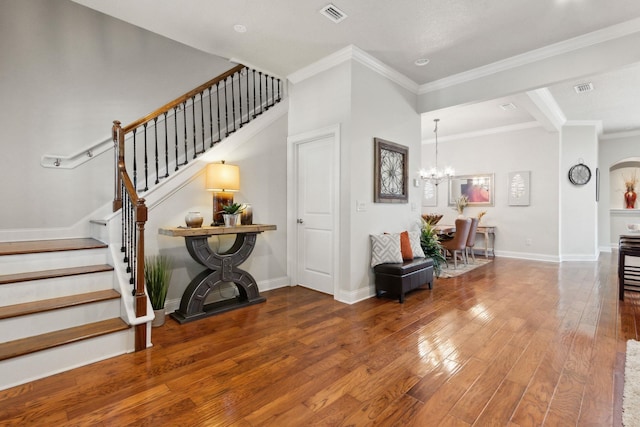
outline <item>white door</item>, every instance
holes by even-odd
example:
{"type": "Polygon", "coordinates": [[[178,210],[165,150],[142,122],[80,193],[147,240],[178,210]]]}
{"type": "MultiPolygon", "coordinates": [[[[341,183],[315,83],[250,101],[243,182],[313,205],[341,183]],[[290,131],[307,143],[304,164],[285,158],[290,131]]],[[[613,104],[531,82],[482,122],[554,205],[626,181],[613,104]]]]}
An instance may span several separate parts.
{"type": "Polygon", "coordinates": [[[334,268],[335,218],[337,214],[336,207],[336,183],[339,166],[336,161],[335,154],[334,134],[313,140],[296,144],[296,183],[297,216],[296,220],[297,232],[297,280],[300,285],[325,293],[334,295],[335,272],[334,268]]]}

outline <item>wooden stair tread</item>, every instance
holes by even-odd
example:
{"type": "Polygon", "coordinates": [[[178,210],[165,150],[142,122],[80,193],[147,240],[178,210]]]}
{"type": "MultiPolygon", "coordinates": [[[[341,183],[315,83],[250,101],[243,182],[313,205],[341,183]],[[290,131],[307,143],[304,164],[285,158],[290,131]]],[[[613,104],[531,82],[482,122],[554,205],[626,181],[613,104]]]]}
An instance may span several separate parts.
{"type": "Polygon", "coordinates": [[[125,330],[130,327],[120,318],[113,318],[93,323],[21,339],[0,344],[0,361],[71,343],[125,330]]]}
{"type": "Polygon", "coordinates": [[[73,239],[64,239],[48,240],[28,241],[0,242],[0,255],[8,255],[29,254],[47,252],[65,251],[91,249],[106,248],[106,244],[95,239],[91,238],[75,238],[73,239]]]}
{"type": "Polygon", "coordinates": [[[114,267],[104,264],[96,265],[74,267],[29,272],[4,275],[0,275],[0,285],[4,284],[44,279],[70,276],[93,273],[113,271],[114,267]]]}
{"type": "Polygon", "coordinates": [[[118,292],[112,289],[104,290],[43,300],[0,307],[0,319],[4,319],[14,317],[76,306],[86,304],[121,298],[121,296],[118,292]]]}

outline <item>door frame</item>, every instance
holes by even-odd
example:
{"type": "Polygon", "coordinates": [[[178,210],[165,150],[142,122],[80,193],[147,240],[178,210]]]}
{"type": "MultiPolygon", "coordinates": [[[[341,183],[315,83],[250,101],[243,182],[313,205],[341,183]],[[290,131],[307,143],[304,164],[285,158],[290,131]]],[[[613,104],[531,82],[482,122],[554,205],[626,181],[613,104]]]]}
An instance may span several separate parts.
{"type": "Polygon", "coordinates": [[[338,167],[334,168],[333,186],[335,213],[333,219],[333,231],[334,235],[333,244],[333,298],[339,300],[341,293],[339,288],[340,266],[340,184],[340,151],[341,147],[340,124],[330,126],[293,135],[287,138],[287,240],[287,269],[291,286],[298,285],[298,253],[297,246],[298,238],[297,213],[298,199],[297,201],[298,187],[296,178],[298,173],[297,154],[298,145],[329,137],[332,138],[334,157],[333,161],[338,167]]]}

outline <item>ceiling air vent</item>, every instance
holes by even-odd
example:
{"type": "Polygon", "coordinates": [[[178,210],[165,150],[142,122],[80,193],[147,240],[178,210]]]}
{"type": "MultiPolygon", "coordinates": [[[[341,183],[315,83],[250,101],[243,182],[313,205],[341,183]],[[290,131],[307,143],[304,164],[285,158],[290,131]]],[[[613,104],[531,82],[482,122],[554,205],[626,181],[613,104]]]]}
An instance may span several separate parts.
{"type": "Polygon", "coordinates": [[[323,7],[320,11],[320,13],[335,23],[338,23],[345,19],[347,16],[345,13],[332,4],[328,4],[327,6],[323,7]]]}
{"type": "Polygon", "coordinates": [[[593,91],[594,88],[592,82],[587,82],[589,83],[582,83],[575,86],[574,85],[574,89],[578,94],[593,91]]]}

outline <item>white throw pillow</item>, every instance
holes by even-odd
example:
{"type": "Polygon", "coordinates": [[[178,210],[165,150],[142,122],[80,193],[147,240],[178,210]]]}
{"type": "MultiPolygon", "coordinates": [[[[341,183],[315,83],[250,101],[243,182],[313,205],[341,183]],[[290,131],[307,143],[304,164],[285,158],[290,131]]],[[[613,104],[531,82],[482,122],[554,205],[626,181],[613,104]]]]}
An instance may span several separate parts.
{"type": "Polygon", "coordinates": [[[402,263],[403,261],[400,246],[400,238],[398,234],[382,234],[380,235],[371,235],[371,267],[375,267],[377,265],[385,263],[402,263]]]}
{"type": "Polygon", "coordinates": [[[414,231],[408,231],[410,244],[413,254],[413,258],[425,258],[425,255],[421,246],[420,241],[421,235],[421,231],[418,230],[414,231]]]}

